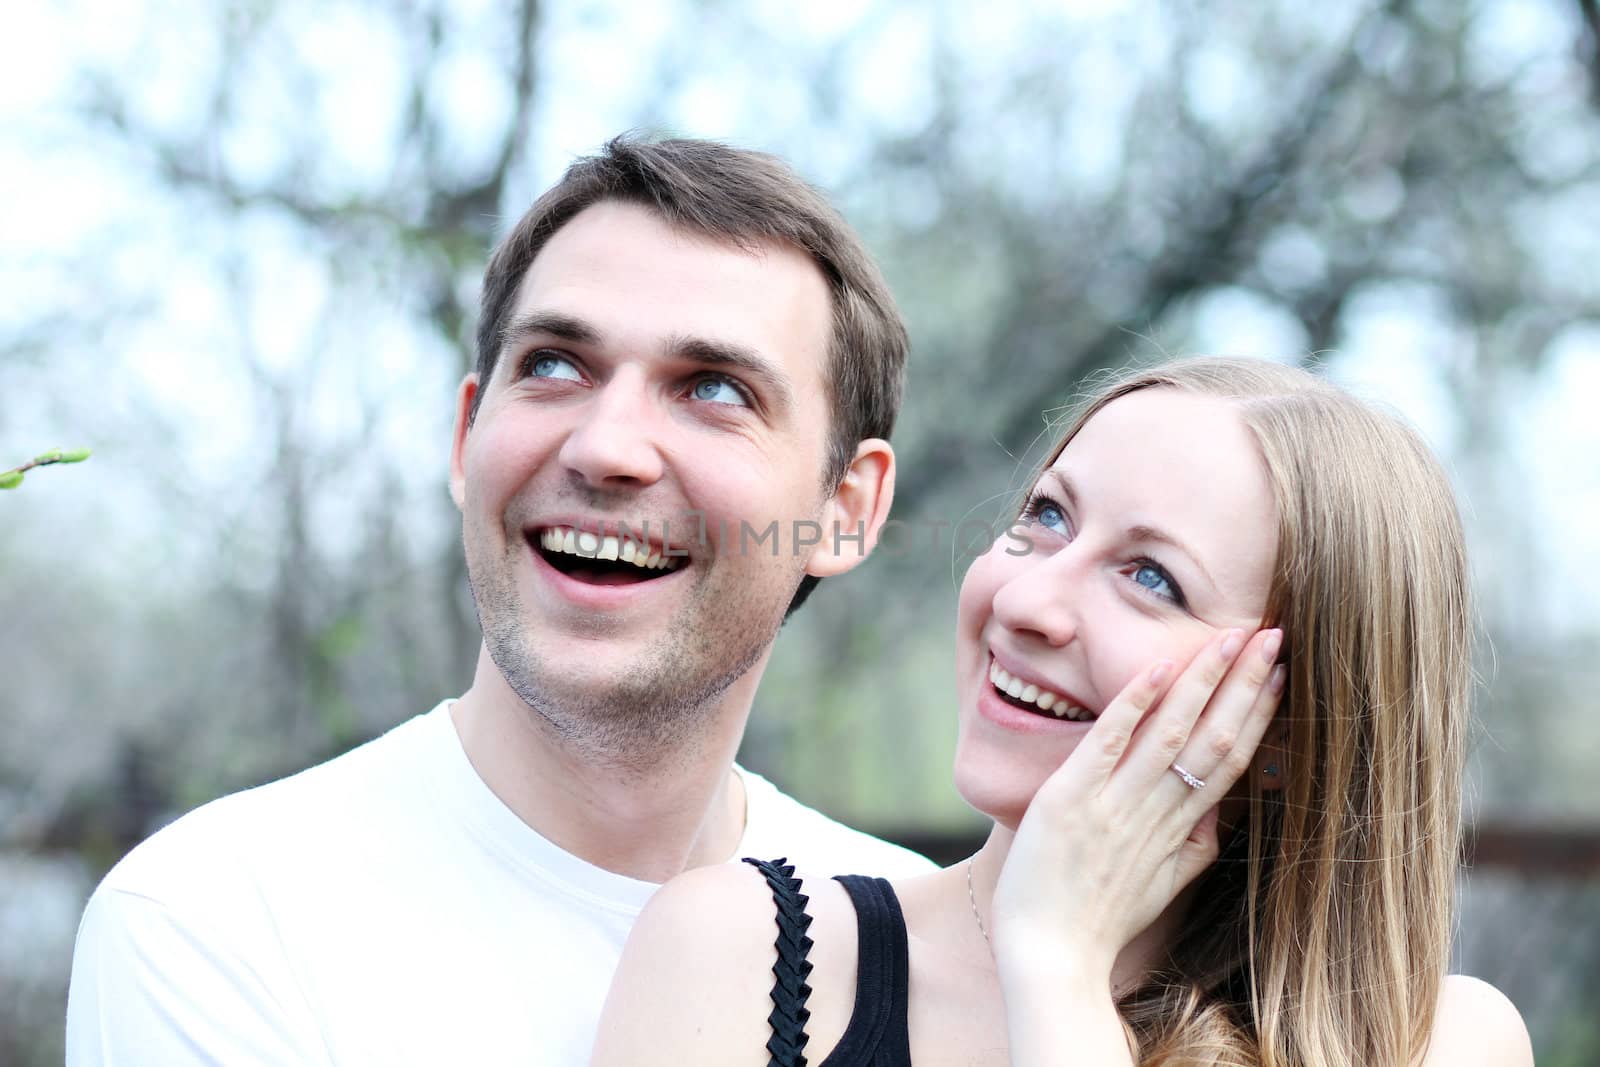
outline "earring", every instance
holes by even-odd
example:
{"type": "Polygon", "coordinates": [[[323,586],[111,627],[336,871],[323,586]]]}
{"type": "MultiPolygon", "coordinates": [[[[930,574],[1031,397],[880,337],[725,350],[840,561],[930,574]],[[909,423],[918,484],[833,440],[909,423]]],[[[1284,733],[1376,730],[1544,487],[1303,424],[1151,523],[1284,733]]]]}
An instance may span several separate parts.
{"type": "Polygon", "coordinates": [[[1267,777],[1276,777],[1279,773],[1278,765],[1274,762],[1269,762],[1263,766],[1262,771],[1263,775],[1267,777]]]}

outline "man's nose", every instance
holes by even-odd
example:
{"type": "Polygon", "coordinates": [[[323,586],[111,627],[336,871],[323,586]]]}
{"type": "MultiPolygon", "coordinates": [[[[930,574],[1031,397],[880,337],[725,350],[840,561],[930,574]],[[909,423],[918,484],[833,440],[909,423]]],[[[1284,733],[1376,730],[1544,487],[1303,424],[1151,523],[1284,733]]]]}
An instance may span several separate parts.
{"type": "Polygon", "coordinates": [[[658,439],[661,415],[647,394],[646,381],[632,368],[623,368],[602,384],[594,386],[594,394],[561,447],[559,457],[564,466],[595,488],[620,488],[653,484],[663,475],[663,462],[658,439]]]}
{"type": "Polygon", "coordinates": [[[994,618],[1007,629],[1017,633],[1033,635],[1054,647],[1064,646],[1077,637],[1082,586],[1087,577],[1082,571],[1081,560],[1073,545],[1068,545],[1049,557],[1019,571],[994,594],[993,605],[994,618]]]}

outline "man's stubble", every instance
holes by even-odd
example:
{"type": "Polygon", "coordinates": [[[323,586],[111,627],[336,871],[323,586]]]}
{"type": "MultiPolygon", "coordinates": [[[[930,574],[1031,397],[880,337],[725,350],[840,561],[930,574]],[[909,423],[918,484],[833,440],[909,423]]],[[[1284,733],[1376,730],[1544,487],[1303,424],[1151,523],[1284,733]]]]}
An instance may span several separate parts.
{"type": "MultiPolygon", "coordinates": [[[[764,589],[754,588],[737,569],[697,562],[704,567],[674,618],[623,669],[626,675],[599,689],[568,684],[547,650],[541,653],[532,622],[515,582],[517,546],[492,567],[476,564],[471,529],[466,530],[469,579],[487,650],[510,687],[572,756],[633,776],[644,776],[695,758],[706,741],[721,696],[760,661],[776,638],[786,608],[802,574],[797,563],[793,575],[762,574],[764,589]]],[[[594,629],[603,637],[603,624],[594,629]]]]}

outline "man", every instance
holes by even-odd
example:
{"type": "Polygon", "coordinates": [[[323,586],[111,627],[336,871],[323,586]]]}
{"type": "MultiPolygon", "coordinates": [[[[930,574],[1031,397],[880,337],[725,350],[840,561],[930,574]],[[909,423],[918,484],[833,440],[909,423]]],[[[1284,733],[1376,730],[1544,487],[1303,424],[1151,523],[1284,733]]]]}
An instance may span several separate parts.
{"type": "Polygon", "coordinates": [[[893,498],[894,458],[887,441],[900,397],[907,338],[878,271],[842,219],[777,159],[704,142],[617,140],[573,166],[504,239],[486,270],[476,369],[460,386],[450,472],[484,641],[470,690],[335,761],[198,809],[132,851],[92,896],[79,931],[68,1011],[69,1064],[316,1063],[585,1063],[612,969],[632,921],[657,884],[684,870],[745,855],[786,855],[818,870],[906,873],[927,861],[828,821],[732,762],[780,622],[820,578],[848,571],[869,551],[893,498]]]}

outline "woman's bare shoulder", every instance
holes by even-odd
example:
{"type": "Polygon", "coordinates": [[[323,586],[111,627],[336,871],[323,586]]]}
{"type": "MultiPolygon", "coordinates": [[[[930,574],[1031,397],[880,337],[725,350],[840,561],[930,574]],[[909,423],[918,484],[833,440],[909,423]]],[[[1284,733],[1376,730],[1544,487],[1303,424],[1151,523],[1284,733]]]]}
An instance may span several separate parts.
{"type": "MultiPolygon", "coordinates": [[[[691,870],[671,880],[652,896],[630,934],[629,951],[638,944],[670,949],[682,947],[734,957],[750,957],[770,971],[776,926],[776,905],[770,885],[756,867],[739,861],[715,866],[691,870]]],[[[846,896],[835,882],[801,868],[794,873],[801,883],[801,901],[806,911],[817,922],[835,923],[842,912],[851,911],[846,896]]]]}
{"type": "Polygon", "coordinates": [[[1430,1044],[1419,1067],[1470,1067],[1476,1065],[1499,1067],[1531,1067],[1534,1063],[1529,1035],[1519,1011],[1505,995],[1489,983],[1464,975],[1451,975],[1446,977],[1441,987],[1430,1044]]]}
{"type": "MultiPolygon", "coordinates": [[[[768,1025],[777,929],[773,896],[761,873],[748,864],[731,863],[685,872],[662,887],[644,908],[630,933],[602,1015],[593,1058],[593,1064],[633,1064],[641,1062],[690,1062],[702,1064],[768,1063],[765,1045],[771,1033],[768,1025]]],[[[818,894],[808,880],[803,891],[822,898],[807,906],[812,915],[827,914],[833,926],[837,909],[826,890],[818,894]]]]}
{"type": "Polygon", "coordinates": [[[596,1065],[619,1065],[646,1062],[689,1062],[711,1064],[760,1064],[766,1037],[764,973],[770,975],[773,922],[772,902],[759,873],[745,864],[729,864],[686,872],[656,891],[635,922],[625,947],[600,1019],[592,1061],[596,1065]]]}
{"type": "Polygon", "coordinates": [[[735,862],[687,871],[668,882],[651,897],[635,925],[629,941],[656,939],[699,942],[709,938],[709,948],[721,944],[735,949],[746,947],[746,936],[755,925],[772,923],[773,899],[761,873],[748,864],[735,862]]]}

